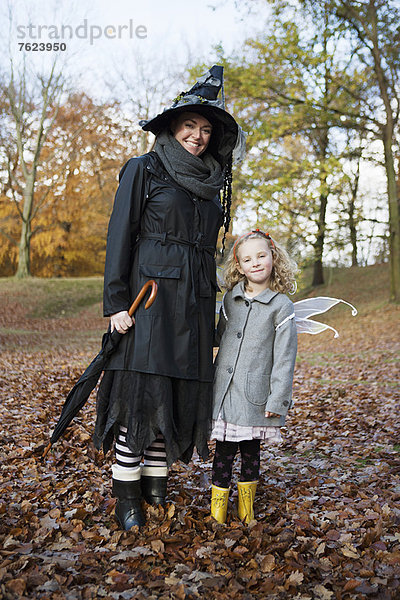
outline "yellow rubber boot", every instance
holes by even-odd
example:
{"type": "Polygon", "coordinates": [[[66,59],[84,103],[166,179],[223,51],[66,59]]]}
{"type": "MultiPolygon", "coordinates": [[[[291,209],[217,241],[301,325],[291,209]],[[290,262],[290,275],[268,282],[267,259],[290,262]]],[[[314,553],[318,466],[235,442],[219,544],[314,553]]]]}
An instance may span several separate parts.
{"type": "Polygon", "coordinates": [[[238,513],[239,519],[243,521],[247,524],[254,519],[254,514],[253,505],[257,487],[258,481],[254,481],[252,482],[238,482],[238,513]]]}
{"type": "Polygon", "coordinates": [[[229,488],[222,488],[212,485],[211,502],[211,515],[214,519],[220,523],[225,523],[227,515],[228,500],[229,492],[229,488]]]}

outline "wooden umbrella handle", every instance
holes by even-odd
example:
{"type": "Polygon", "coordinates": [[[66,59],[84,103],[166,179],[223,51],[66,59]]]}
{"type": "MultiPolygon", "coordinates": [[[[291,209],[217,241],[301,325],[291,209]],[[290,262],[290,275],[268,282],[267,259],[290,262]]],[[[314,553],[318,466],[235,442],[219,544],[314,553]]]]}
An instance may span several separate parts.
{"type": "Polygon", "coordinates": [[[41,458],[44,459],[45,459],[47,455],[50,450],[52,445],[50,441],[45,448],[42,454],[41,458]]]}
{"type": "Polygon", "coordinates": [[[151,293],[145,305],[145,309],[147,309],[151,306],[155,299],[157,294],[158,287],[157,283],[153,280],[148,280],[143,286],[129,309],[128,313],[131,318],[142,300],[146,293],[148,288],[151,286],[151,293]]]}

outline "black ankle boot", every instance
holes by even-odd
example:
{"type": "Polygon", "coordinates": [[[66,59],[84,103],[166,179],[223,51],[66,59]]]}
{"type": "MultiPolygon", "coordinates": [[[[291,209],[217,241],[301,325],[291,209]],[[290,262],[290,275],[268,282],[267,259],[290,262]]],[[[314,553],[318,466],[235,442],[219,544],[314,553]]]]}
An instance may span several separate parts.
{"type": "Polygon", "coordinates": [[[122,528],[128,531],[134,526],[142,527],[145,523],[145,519],[141,504],[141,490],[140,479],[133,481],[121,481],[113,478],[113,494],[117,499],[117,503],[115,509],[115,516],[122,528]]]}
{"type": "Polygon", "coordinates": [[[167,467],[153,467],[145,466],[142,468],[141,483],[142,496],[148,504],[165,506],[166,502],[167,484],[167,467]]]}

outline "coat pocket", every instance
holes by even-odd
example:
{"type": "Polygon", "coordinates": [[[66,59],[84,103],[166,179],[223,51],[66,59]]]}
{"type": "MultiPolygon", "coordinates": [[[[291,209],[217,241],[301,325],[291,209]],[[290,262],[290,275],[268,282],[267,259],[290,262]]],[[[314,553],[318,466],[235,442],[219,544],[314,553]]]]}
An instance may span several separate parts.
{"type": "Polygon", "coordinates": [[[260,406],[265,405],[269,394],[269,377],[255,373],[247,373],[245,387],[245,395],[247,400],[252,404],[260,406]]]}
{"type": "Polygon", "coordinates": [[[148,265],[140,265],[140,274],[150,278],[161,278],[176,279],[180,279],[181,271],[181,266],[148,265]]]}
{"type": "MultiPolygon", "coordinates": [[[[167,318],[175,318],[179,286],[181,277],[181,267],[177,266],[159,265],[145,264],[139,266],[140,280],[140,285],[150,279],[154,279],[158,284],[158,289],[157,296],[153,304],[149,310],[149,314],[156,315],[161,315],[167,318]]],[[[144,306],[140,308],[144,310],[144,306]]]]}

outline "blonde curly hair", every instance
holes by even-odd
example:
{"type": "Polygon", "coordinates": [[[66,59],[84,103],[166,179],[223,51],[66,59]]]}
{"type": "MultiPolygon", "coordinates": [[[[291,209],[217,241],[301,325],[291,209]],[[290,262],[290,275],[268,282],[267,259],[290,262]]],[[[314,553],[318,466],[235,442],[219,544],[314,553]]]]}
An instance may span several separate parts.
{"type": "Polygon", "coordinates": [[[297,265],[282,246],[274,240],[267,234],[259,230],[255,230],[238,238],[232,248],[226,262],[224,269],[224,280],[226,288],[229,292],[239,281],[245,281],[245,286],[248,285],[247,278],[239,272],[238,268],[237,253],[242,244],[247,240],[256,238],[266,240],[273,256],[273,266],[269,281],[268,287],[273,291],[284,293],[293,293],[296,289],[296,284],[295,275],[297,271],[297,265]]]}

